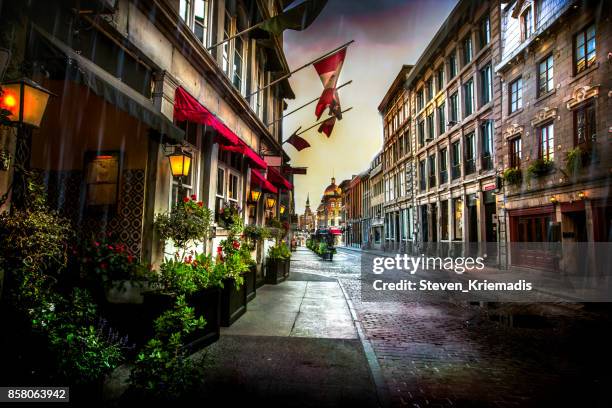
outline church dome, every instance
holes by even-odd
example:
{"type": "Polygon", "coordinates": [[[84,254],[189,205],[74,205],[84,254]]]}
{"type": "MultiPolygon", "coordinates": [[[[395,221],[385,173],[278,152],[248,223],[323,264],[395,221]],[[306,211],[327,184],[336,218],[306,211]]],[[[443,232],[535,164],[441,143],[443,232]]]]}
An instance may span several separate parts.
{"type": "Polygon", "coordinates": [[[326,188],[323,195],[328,197],[331,196],[341,195],[341,191],[339,187],[335,184],[335,178],[332,177],[331,182],[331,184],[326,188]]]}

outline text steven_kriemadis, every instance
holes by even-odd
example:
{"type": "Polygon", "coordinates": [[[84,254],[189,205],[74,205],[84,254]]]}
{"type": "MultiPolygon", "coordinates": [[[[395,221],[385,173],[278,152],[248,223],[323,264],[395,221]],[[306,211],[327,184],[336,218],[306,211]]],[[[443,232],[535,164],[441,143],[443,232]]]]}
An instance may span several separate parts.
{"type": "Polygon", "coordinates": [[[397,291],[460,291],[464,292],[475,291],[532,291],[532,284],[524,280],[520,280],[516,282],[490,282],[486,280],[469,280],[466,288],[463,282],[433,282],[429,280],[422,279],[417,282],[404,279],[396,282],[384,282],[381,280],[375,280],[373,283],[373,289],[380,291],[394,290],[397,291]]]}

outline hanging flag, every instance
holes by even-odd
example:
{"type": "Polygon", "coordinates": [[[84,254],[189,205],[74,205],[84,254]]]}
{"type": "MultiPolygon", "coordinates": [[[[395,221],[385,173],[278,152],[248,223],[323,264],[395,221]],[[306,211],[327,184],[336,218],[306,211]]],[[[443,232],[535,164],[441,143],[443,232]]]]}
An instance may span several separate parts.
{"type": "Polygon", "coordinates": [[[339,98],[337,91],[337,83],[343,64],[346,54],[347,46],[333,54],[313,64],[315,69],[319,75],[324,88],[324,90],[318,102],[315,110],[315,114],[318,121],[325,109],[329,107],[330,115],[334,115],[340,120],[342,119],[339,98]]]}
{"type": "Polygon", "coordinates": [[[337,93],[337,88],[329,88],[324,90],[319,99],[315,109],[315,114],[318,121],[325,110],[325,109],[329,107],[329,116],[335,116],[338,120],[342,120],[342,116],[338,92],[337,93]]]}
{"type": "Polygon", "coordinates": [[[286,142],[292,145],[299,151],[300,151],[311,146],[305,139],[301,137],[294,133],[294,134],[289,137],[285,142],[286,142]]]}
{"type": "Polygon", "coordinates": [[[319,133],[323,133],[329,138],[333,130],[336,121],[336,117],[332,116],[326,120],[319,126],[318,131],[319,133]]]}
{"type": "Polygon", "coordinates": [[[272,33],[275,35],[280,35],[284,30],[289,29],[300,31],[306,29],[315,20],[327,3],[327,0],[307,0],[302,3],[280,14],[265,21],[258,25],[259,28],[272,33]]]}

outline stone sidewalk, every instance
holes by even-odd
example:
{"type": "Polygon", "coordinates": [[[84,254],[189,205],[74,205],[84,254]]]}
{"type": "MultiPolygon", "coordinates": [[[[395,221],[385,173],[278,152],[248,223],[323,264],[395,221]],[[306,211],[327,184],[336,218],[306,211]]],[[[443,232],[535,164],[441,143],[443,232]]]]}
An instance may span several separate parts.
{"type": "Polygon", "coordinates": [[[228,328],[222,329],[220,340],[199,353],[203,359],[203,385],[200,391],[204,401],[217,401],[229,406],[248,404],[291,407],[380,407],[373,378],[347,302],[337,280],[306,272],[318,258],[308,251],[299,251],[292,259],[291,279],[278,285],[266,285],[258,289],[256,298],[248,304],[248,312],[228,328]]]}

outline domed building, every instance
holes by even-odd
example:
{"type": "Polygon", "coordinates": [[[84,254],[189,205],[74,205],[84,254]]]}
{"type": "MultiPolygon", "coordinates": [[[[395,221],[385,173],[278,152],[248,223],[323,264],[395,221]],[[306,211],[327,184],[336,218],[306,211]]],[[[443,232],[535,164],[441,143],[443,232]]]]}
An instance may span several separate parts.
{"type": "Polygon", "coordinates": [[[341,227],[342,212],[341,214],[342,206],[342,190],[336,183],[334,177],[332,177],[331,182],[325,189],[319,206],[317,209],[317,226],[320,228],[337,227],[341,227]]]}

